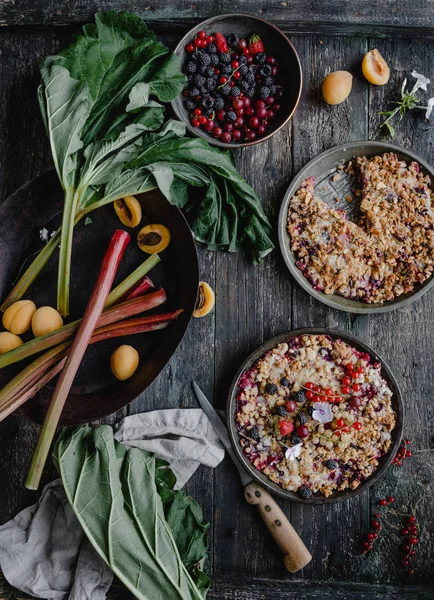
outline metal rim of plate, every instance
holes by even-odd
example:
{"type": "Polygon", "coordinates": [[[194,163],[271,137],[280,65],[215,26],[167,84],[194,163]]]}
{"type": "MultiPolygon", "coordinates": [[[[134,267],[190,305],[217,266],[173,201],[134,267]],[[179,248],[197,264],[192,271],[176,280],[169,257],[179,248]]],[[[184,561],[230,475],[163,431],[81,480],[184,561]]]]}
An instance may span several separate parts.
{"type": "Polygon", "coordinates": [[[369,346],[355,337],[338,330],[323,328],[304,328],[288,331],[280,334],[265,342],[249,355],[238,370],[230,386],[227,402],[227,422],[229,435],[236,455],[243,466],[253,479],[263,486],[271,493],[286,499],[306,504],[328,504],[347,500],[355,497],[370,487],[382,477],[390,465],[400,445],[402,439],[404,419],[404,408],[402,396],[399,386],[388,364],[369,346]],[[297,493],[288,491],[284,489],[257,470],[245,456],[239,443],[240,438],[235,423],[236,402],[238,393],[238,382],[242,375],[248,370],[267,352],[276,347],[279,343],[284,343],[295,337],[306,334],[327,335],[335,339],[340,339],[359,350],[369,354],[375,361],[381,364],[383,378],[385,378],[392,391],[392,407],[397,416],[396,426],[392,433],[392,443],[387,453],[380,458],[378,467],[374,473],[360,484],[358,488],[341,492],[335,492],[327,498],[320,495],[305,499],[300,498],[297,493]]]}
{"type": "Polygon", "coordinates": [[[368,314],[389,312],[396,309],[407,306],[425,294],[434,284],[434,274],[424,284],[416,286],[415,291],[411,293],[398,296],[395,300],[381,304],[370,304],[355,300],[351,300],[335,294],[329,295],[314,289],[310,283],[296,265],[296,257],[290,249],[290,237],[287,231],[287,217],[290,200],[297,190],[303,180],[310,176],[328,178],[336,171],[336,166],[357,156],[372,156],[388,152],[395,152],[400,159],[408,161],[417,161],[425,172],[434,182],[434,171],[428,163],[415,154],[401,147],[387,143],[372,141],[358,141],[336,146],[318,155],[303,167],[291,183],[285,194],[280,210],[278,221],[278,230],[279,244],[286,266],[296,281],[312,296],[321,302],[335,309],[358,314],[368,314]]]}

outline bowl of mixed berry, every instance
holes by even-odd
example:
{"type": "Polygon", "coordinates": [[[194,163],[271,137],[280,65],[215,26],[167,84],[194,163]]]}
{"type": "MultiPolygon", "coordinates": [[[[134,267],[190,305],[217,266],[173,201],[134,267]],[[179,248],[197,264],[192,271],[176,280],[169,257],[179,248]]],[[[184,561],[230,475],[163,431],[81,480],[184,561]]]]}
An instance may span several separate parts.
{"type": "Polygon", "coordinates": [[[282,128],[292,116],[296,108],[301,94],[302,74],[298,55],[288,38],[273,25],[262,19],[246,15],[225,15],[208,19],[190,31],[177,46],[175,52],[181,59],[181,68],[187,79],[184,90],[172,103],[175,112],[193,134],[204,138],[212,144],[225,147],[237,147],[255,144],[269,138],[282,128]]]}

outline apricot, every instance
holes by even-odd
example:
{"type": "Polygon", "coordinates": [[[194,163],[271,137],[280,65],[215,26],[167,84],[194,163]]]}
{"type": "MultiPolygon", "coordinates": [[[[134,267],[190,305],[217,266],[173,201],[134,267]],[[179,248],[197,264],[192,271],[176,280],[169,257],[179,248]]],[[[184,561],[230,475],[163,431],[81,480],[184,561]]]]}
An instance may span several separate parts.
{"type": "Polygon", "coordinates": [[[44,306],[39,308],[34,312],[31,325],[34,336],[37,337],[50,333],[59,329],[63,326],[63,320],[59,313],[53,308],[49,306],[44,306]]]}
{"type": "Polygon", "coordinates": [[[383,57],[377,49],[374,49],[366,53],[362,61],[362,71],[364,76],[371,84],[378,85],[384,85],[389,81],[390,75],[390,69],[383,57]]]}
{"type": "Polygon", "coordinates": [[[166,249],[170,242],[171,237],[169,229],[161,224],[151,224],[142,228],[138,234],[137,241],[139,248],[148,254],[159,253],[166,249]]]}
{"type": "Polygon", "coordinates": [[[115,211],[122,224],[128,227],[134,228],[139,224],[142,218],[142,211],[141,206],[138,200],[133,196],[129,196],[115,201],[114,204],[115,211]]]}
{"type": "Polygon", "coordinates": [[[215,303],[215,296],[214,292],[207,282],[200,281],[199,284],[197,300],[195,309],[193,313],[193,317],[199,318],[203,317],[210,313],[214,307],[215,303]]]}
{"type": "Polygon", "coordinates": [[[21,335],[30,329],[32,318],[36,308],[35,304],[30,300],[21,300],[14,303],[4,312],[2,322],[4,327],[12,333],[17,335],[21,335]]]}
{"type": "Polygon", "coordinates": [[[139,362],[139,355],[136,349],[129,345],[121,345],[112,354],[110,363],[113,375],[119,380],[123,381],[131,377],[137,369],[139,362]]]}
{"type": "Polygon", "coordinates": [[[352,75],[346,71],[335,71],[326,76],[322,85],[322,91],[323,97],[326,103],[332,105],[337,105],[343,102],[350,94],[352,87],[352,75]]]}
{"type": "Polygon", "coordinates": [[[23,343],[20,337],[8,331],[4,332],[0,332],[0,355],[5,353],[22,345],[23,343]]]}

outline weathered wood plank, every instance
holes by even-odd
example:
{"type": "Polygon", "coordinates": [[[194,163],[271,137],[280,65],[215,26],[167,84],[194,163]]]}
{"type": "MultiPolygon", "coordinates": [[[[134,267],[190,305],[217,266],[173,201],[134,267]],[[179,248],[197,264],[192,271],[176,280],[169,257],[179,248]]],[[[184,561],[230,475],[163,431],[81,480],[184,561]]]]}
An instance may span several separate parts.
{"type": "Polygon", "coordinates": [[[164,0],[150,0],[146,3],[139,0],[130,0],[127,4],[119,0],[89,0],[79,3],[73,0],[67,0],[60,5],[55,1],[33,0],[0,0],[0,26],[38,26],[67,25],[90,21],[96,11],[113,9],[122,10],[128,9],[142,15],[148,22],[160,26],[164,23],[164,28],[183,29],[214,15],[234,12],[256,15],[274,22],[287,32],[355,35],[398,36],[430,36],[434,30],[434,0],[407,0],[380,2],[369,0],[364,2],[332,0],[328,2],[307,2],[303,0],[265,0],[253,3],[249,0],[239,0],[235,4],[227,0],[200,0],[169,3],[164,0]]]}
{"type": "MultiPolygon", "coordinates": [[[[339,600],[416,600],[432,600],[433,594],[431,588],[410,586],[404,588],[392,586],[364,586],[357,584],[338,585],[334,584],[327,585],[311,584],[292,581],[289,586],[287,580],[267,580],[241,576],[237,578],[232,578],[225,576],[221,576],[213,580],[213,586],[207,596],[208,600],[277,600],[339,600]]],[[[2,600],[34,600],[30,596],[21,593],[11,587],[0,574],[0,596],[2,600]]],[[[133,600],[134,596],[121,584],[115,581],[108,594],[108,600],[133,600]]]]}

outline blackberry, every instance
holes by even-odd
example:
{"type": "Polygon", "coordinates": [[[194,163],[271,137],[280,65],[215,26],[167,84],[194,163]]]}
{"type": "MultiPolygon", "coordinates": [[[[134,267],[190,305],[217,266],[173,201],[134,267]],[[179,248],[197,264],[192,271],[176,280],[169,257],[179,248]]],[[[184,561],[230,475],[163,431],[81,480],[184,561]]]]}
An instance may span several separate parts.
{"type": "Polygon", "coordinates": [[[266,57],[265,53],[261,52],[257,54],[256,55],[256,59],[257,63],[261,64],[265,63],[267,57],[266,57]]]}
{"type": "Polygon", "coordinates": [[[214,106],[216,111],[220,110],[224,108],[225,102],[224,98],[220,96],[218,96],[215,100],[215,104],[214,106]]]}
{"type": "Polygon", "coordinates": [[[186,66],[186,72],[191,74],[196,73],[197,69],[197,65],[195,62],[191,61],[189,61],[186,66]]]}
{"type": "Polygon", "coordinates": [[[255,87],[251,87],[246,93],[245,95],[249,98],[253,98],[255,95],[255,87]]]}
{"type": "Polygon", "coordinates": [[[214,112],[214,108],[211,106],[209,107],[204,107],[203,109],[203,113],[206,115],[210,115],[214,112]]]}
{"type": "Polygon", "coordinates": [[[258,67],[259,66],[255,64],[251,64],[249,67],[249,71],[254,74],[255,74],[258,67]]]}
{"type": "Polygon", "coordinates": [[[206,74],[209,67],[205,65],[201,65],[203,66],[200,66],[199,71],[202,75],[205,75],[206,74]]]}
{"type": "Polygon", "coordinates": [[[308,419],[308,417],[306,413],[302,412],[297,415],[297,417],[299,425],[304,425],[307,423],[308,419]]]}
{"type": "Polygon", "coordinates": [[[231,92],[231,89],[229,85],[227,84],[221,88],[221,92],[226,96],[231,92]]]}
{"type": "Polygon", "coordinates": [[[302,442],[302,440],[297,434],[295,434],[290,437],[291,444],[296,445],[302,442]]]}
{"type": "Polygon", "coordinates": [[[247,75],[245,74],[249,73],[248,66],[244,64],[239,67],[239,72],[243,75],[247,75]]]}
{"type": "Polygon", "coordinates": [[[199,88],[204,85],[206,80],[204,76],[203,75],[197,74],[194,78],[194,82],[199,88]]]}
{"type": "Polygon", "coordinates": [[[196,106],[194,102],[190,100],[187,100],[185,103],[185,108],[189,111],[190,111],[194,110],[196,106]]]}
{"type": "Polygon", "coordinates": [[[232,73],[232,67],[230,66],[225,66],[221,68],[221,73],[224,75],[228,75],[232,73]]]}
{"type": "Polygon", "coordinates": [[[194,62],[198,62],[199,58],[199,55],[195,53],[194,53],[190,55],[189,59],[194,62]]]}
{"type": "Polygon", "coordinates": [[[309,415],[312,417],[313,415],[313,413],[315,409],[314,410],[313,406],[309,406],[307,410],[308,410],[309,415]]]}
{"type": "Polygon", "coordinates": [[[312,492],[310,488],[306,486],[301,486],[298,491],[300,497],[304,499],[308,499],[311,498],[312,494],[312,492]]]}
{"type": "Polygon", "coordinates": [[[232,122],[236,120],[237,118],[237,114],[233,111],[229,111],[226,116],[227,120],[232,122]]]}
{"type": "Polygon", "coordinates": [[[209,66],[211,63],[211,58],[208,54],[204,53],[202,53],[199,58],[199,62],[203,65],[205,66],[209,66]]]}
{"type": "Polygon", "coordinates": [[[210,77],[215,77],[214,67],[208,67],[206,73],[207,76],[210,77]]]}
{"type": "Polygon", "coordinates": [[[207,47],[207,52],[210,54],[215,54],[217,51],[217,47],[213,44],[209,44],[207,47]]]}
{"type": "Polygon", "coordinates": [[[238,42],[238,38],[234,33],[230,33],[226,38],[228,45],[233,48],[237,46],[238,42]]]}
{"type": "Polygon", "coordinates": [[[284,406],[279,406],[275,408],[274,413],[275,415],[283,417],[287,415],[288,413],[284,406]]]}
{"type": "Polygon", "coordinates": [[[304,403],[306,399],[305,391],[301,390],[295,393],[293,398],[295,402],[300,403],[304,403]]]}
{"type": "Polygon", "coordinates": [[[262,77],[266,77],[270,76],[272,71],[272,67],[268,64],[264,64],[260,69],[259,72],[262,77]]]}
{"type": "Polygon", "coordinates": [[[192,87],[190,90],[190,96],[191,96],[195,97],[200,95],[200,92],[198,88],[196,87],[192,87]]]}
{"type": "Polygon", "coordinates": [[[239,84],[242,89],[243,92],[245,92],[250,88],[250,84],[246,81],[241,81],[240,84],[239,84]]]}
{"type": "Polygon", "coordinates": [[[206,87],[204,86],[206,85],[203,85],[199,87],[201,95],[203,95],[207,93],[208,91],[206,87]]]}
{"type": "MultiPolygon", "coordinates": [[[[273,395],[277,393],[278,392],[278,388],[276,384],[271,383],[267,383],[265,387],[265,390],[267,394],[273,395]]],[[[234,89],[233,87],[232,89],[234,89]]]]}
{"type": "Polygon", "coordinates": [[[213,67],[217,67],[219,65],[219,61],[220,62],[217,54],[212,54],[211,57],[211,64],[213,67]]]}
{"type": "Polygon", "coordinates": [[[276,85],[272,85],[270,88],[271,95],[275,96],[274,95],[277,91],[277,87],[276,85]]]}
{"type": "Polygon", "coordinates": [[[337,469],[339,465],[338,465],[337,461],[331,459],[326,461],[325,462],[324,464],[327,469],[331,470],[335,470],[337,469]]]}
{"type": "Polygon", "coordinates": [[[239,87],[237,86],[235,86],[231,88],[231,95],[236,97],[240,95],[241,91],[239,87]]]}
{"type": "Polygon", "coordinates": [[[207,79],[205,86],[208,91],[212,91],[215,90],[216,86],[217,86],[216,81],[212,78],[208,78],[210,79],[207,79]]]}
{"type": "Polygon", "coordinates": [[[245,75],[245,79],[250,85],[254,84],[255,80],[255,76],[251,73],[250,72],[245,75]]]}
{"type": "Polygon", "coordinates": [[[192,74],[188,74],[187,76],[187,80],[189,83],[193,83],[194,79],[194,75],[192,74]]]}
{"type": "Polygon", "coordinates": [[[239,64],[242,65],[246,65],[247,63],[247,57],[243,55],[244,56],[241,56],[238,60],[239,64]]]}
{"type": "Polygon", "coordinates": [[[271,77],[266,77],[264,81],[264,85],[265,85],[271,88],[274,84],[274,79],[271,77]]]}
{"type": "Polygon", "coordinates": [[[251,439],[255,441],[259,441],[259,433],[256,427],[254,426],[249,430],[248,429],[247,434],[251,439]]]}
{"type": "Polygon", "coordinates": [[[282,385],[284,387],[288,387],[290,383],[288,379],[286,377],[282,377],[280,381],[280,385],[282,385]]]}
{"type": "Polygon", "coordinates": [[[209,109],[212,111],[214,108],[214,101],[212,97],[208,96],[208,97],[203,98],[201,104],[205,109],[209,109]]]}
{"type": "Polygon", "coordinates": [[[220,61],[225,64],[227,64],[231,62],[231,58],[229,53],[222,53],[220,56],[220,61]]]}

